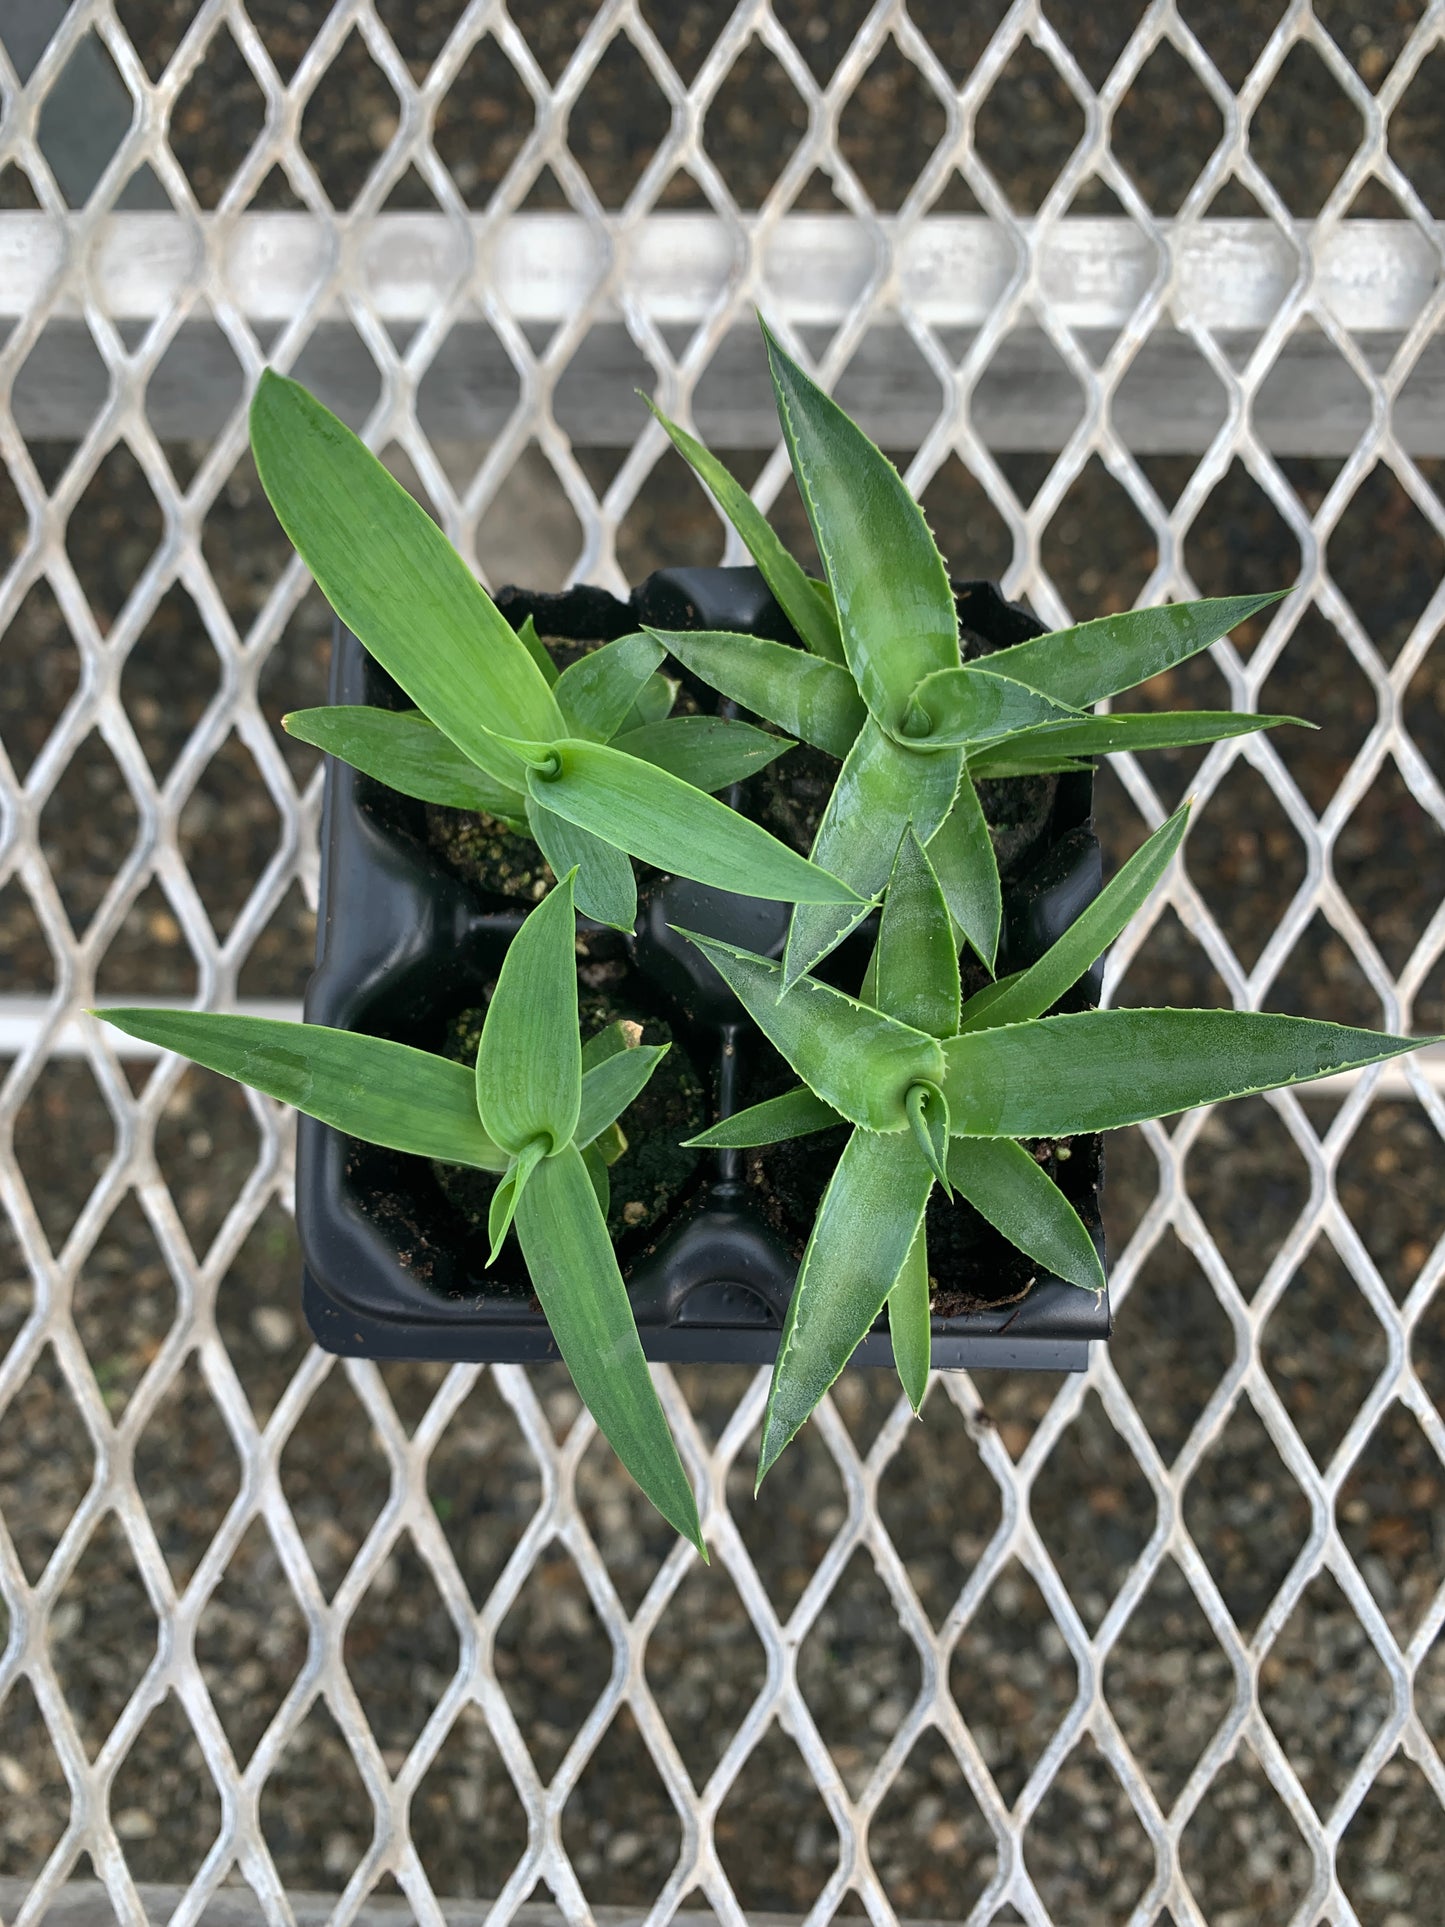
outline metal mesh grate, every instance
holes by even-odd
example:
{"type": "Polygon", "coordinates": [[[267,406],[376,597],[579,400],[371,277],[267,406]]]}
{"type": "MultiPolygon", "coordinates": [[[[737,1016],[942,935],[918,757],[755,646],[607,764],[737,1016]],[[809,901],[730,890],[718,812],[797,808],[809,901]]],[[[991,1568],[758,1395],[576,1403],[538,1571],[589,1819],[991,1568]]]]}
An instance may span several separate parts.
{"type": "MultiPolygon", "coordinates": [[[[699,1765],[668,1680],[691,1654],[669,1629],[693,1569],[676,1546],[619,1589],[614,1552],[639,1526],[615,1490],[600,1504],[586,1415],[522,1369],[454,1369],[400,1417],[397,1380],[290,1349],[283,1315],[262,1397],[221,1298],[257,1230],[290,1198],[287,1121],[263,1100],[228,1114],[243,1150],[229,1153],[191,1119],[180,1069],[123,1063],[76,1011],[94,998],[97,969],[147,903],[198,965],[197,991],[218,1007],[253,994],[245,975],[297,881],[314,903],[318,776],[287,760],[268,709],[268,661],[289,704],[308,583],[296,562],[251,564],[249,601],[221,588],[212,531],[245,452],[244,396],[264,361],[314,371],[496,578],[493,510],[538,462],[576,515],[571,572],[621,588],[630,519],[665,453],[660,430],[611,413],[624,371],[725,446],[768,449],[754,492],[781,501],[786,469],[728,337],[763,305],[889,431],[916,488],[951,477],[1010,551],[1004,584],[1052,621],[1087,612],[1090,583],[1052,542],[1104,476],[1131,504],[1152,560],[1130,587],[1139,600],[1250,586],[1250,548],[1266,520],[1298,551],[1300,593],[1214,669],[1240,707],[1272,699],[1301,662],[1360,692],[1358,735],[1312,763],[1265,738],[1216,746],[1191,775],[1207,822],[1210,800],[1252,783],[1268,914],[1246,928],[1185,868],[1112,962],[1121,996],[1172,958],[1244,1005],[1277,1002],[1300,972],[1370,1022],[1439,1029],[1439,868],[1390,921],[1366,888],[1344,888],[1351,824],[1372,798],[1370,860],[1428,852],[1445,823],[1429,650],[1444,613],[1439,185],[1400,159],[1406,126],[1439,81],[1445,6],[1388,36],[1298,3],[1224,72],[1169,0],[1085,61],[1050,12],[1021,0],[974,49],[947,8],[861,9],[841,58],[821,80],[805,10],[747,0],[709,25],[690,12],[603,0],[572,39],[478,0],[405,59],[406,11],[339,0],[310,36],[241,0],[207,0],[163,45],[168,14],[81,0],[26,59],[0,59],[1,451],[13,496],[0,632],[52,602],[53,728],[34,686],[3,724],[1,881],[54,962],[54,992],[18,962],[5,1028],[0,1173],[21,1281],[7,1300],[10,1346],[0,1367],[0,1828],[18,1918],[39,1919],[67,1882],[95,1878],[137,1920],[154,1821],[125,1773],[153,1721],[178,1708],[214,1810],[185,1880],[152,1905],[195,1920],[226,1882],[286,1920],[288,1867],[270,1787],[344,1759],[364,1820],[322,1855],[340,1920],[399,1888],[416,1919],[441,1920],[430,1790],[447,1750],[480,1721],[497,1783],[524,1815],[490,1918],[512,1919],[540,1881],[571,1919],[602,1898],[638,1899],[655,1919],[762,1906],[747,1862],[766,1853],[768,1801],[815,1787],[815,1833],[782,1849],[812,1886],[785,1888],[818,1921],[859,1902],[873,1919],[1425,1922],[1440,1871],[1442,1688],[1432,1668],[1444,1612],[1437,1199],[1418,1225],[1380,1233],[1356,1196],[1388,1194],[1403,1160],[1438,1170],[1445,1105],[1421,1068],[1148,1129],[1121,1159],[1120,1340],[1083,1379],[1031,1385],[935,1380],[925,1422],[848,1380],[800,1450],[794,1493],[804,1516],[750,1513],[728,1472],[747,1458],[765,1375],[720,1413],[707,1379],[657,1374],[686,1456],[708,1494],[716,1565],[762,1651],[716,1757],[699,1765]],[[174,1304],[117,1397],[86,1325],[106,1228],[137,1201],[174,1304]],[[451,1654],[401,1744],[358,1686],[357,1628],[398,1585],[428,1587],[451,1654]],[[677,1837],[654,1883],[628,1896],[613,1878],[643,1846],[610,1857],[572,1823],[591,1762],[624,1730],[677,1837]],[[573,1733],[507,1671],[540,1578],[566,1565],[602,1655],[573,1733]],[[207,1628],[243,1564],[259,1618],[299,1626],[290,1682],[243,1747],[207,1628]],[[128,662],[179,585],[215,656],[165,758],[124,686],[128,662]],[[253,883],[196,876],[194,799],[228,757],[273,806],[274,845],[253,883]],[[880,73],[908,68],[928,152],[894,207],[870,200],[850,121],[880,73]],[[1212,129],[1167,219],[1119,155],[1157,72],[1212,129]],[[718,158],[735,64],[767,67],[770,105],[757,126],[795,116],[760,206],[740,208],[718,158]],[[1275,104],[1288,85],[1346,128],[1312,202],[1282,187],[1260,155],[1275,104]],[[1373,489],[1397,534],[1408,523],[1416,600],[1387,633],[1355,591],[1357,507],[1373,489]],[[53,827],[70,768],[108,770],[91,808],[135,820],[91,901],[53,827]],[[135,1677],[117,1678],[78,1644],[95,1575],[128,1570],[134,1618],[158,1626],[135,1677]],[[522,1507],[505,1555],[479,1579],[434,1462],[466,1425],[481,1511],[522,1507]],[[1032,201],[1023,175],[1002,185],[991,145],[1000,114],[1044,117],[1067,152],[1032,201]],[[1200,1170],[1230,1159],[1283,1177],[1266,1197],[1253,1243],[1201,1205],[1200,1170]],[[235,1463],[214,1517],[177,1523],[166,1462],[203,1434],[235,1463]],[[359,1547],[327,1540],[325,1452],[370,1454],[376,1494],[359,1547]],[[106,463],[128,462],[130,505],[109,534],[120,586],[76,566],[76,535],[106,463]],[[629,99],[660,115],[655,148],[635,156],[587,104],[603,62],[627,60],[629,99]],[[209,137],[201,70],[254,98],[232,173],[204,156],[209,137]],[[119,104],[115,138],[86,157],[61,151],[58,102],[119,104]],[[1249,498],[1229,535],[1239,567],[1199,582],[1191,545],[1220,502],[1249,498]],[[483,58],[510,116],[447,121],[446,99],[483,58]],[[338,74],[366,125],[352,146],[316,138],[310,117],[338,74]],[[69,1413],[74,1489],[60,1485],[29,1428],[43,1407],[69,1413]],[[909,1687],[868,1698],[867,1669],[896,1616],[909,1687]],[[1374,1670],[1337,1744],[1328,1712],[1340,1676],[1374,1670]],[[1182,1348],[1206,1380],[1180,1402],[1151,1375],[1182,1348]],[[929,1533],[897,1507],[929,1444],[929,1533]],[[54,1165],[95,1181],[76,1213],[47,1203],[54,1165]],[[735,1805],[756,1760],[794,1750],[751,1807],[735,1805]],[[321,1704],[339,1736],[331,1752],[305,1752],[321,1704]],[[803,1569],[779,1580],[779,1537],[796,1532],[803,1569]],[[865,1739],[849,1739],[838,1707],[856,1709],[865,1739]]],[[[1122,759],[1115,800],[1124,841],[1163,820],[1165,779],[1122,759]]]]}

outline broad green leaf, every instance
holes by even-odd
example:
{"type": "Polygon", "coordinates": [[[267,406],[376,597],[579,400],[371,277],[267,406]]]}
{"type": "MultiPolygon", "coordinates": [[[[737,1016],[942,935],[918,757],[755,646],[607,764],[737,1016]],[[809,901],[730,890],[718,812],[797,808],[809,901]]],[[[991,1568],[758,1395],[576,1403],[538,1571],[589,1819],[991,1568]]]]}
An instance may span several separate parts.
{"type": "Polygon", "coordinates": [[[996,856],[969,766],[962,771],[950,813],[927,844],[927,852],[954,923],[990,971],[995,967],[1002,917],[1002,891],[996,856]]]}
{"type": "Polygon", "coordinates": [[[489,1267],[496,1263],[501,1247],[512,1224],[517,1206],[529,1180],[545,1152],[546,1146],[544,1139],[538,1138],[532,1141],[510,1165],[493,1195],[488,1218],[489,1252],[487,1263],[489,1267]]]}
{"type": "Polygon", "coordinates": [[[650,399],[643,398],[680,453],[705,484],[745,544],[774,597],[810,653],[838,663],[845,661],[835,613],[819,600],[806,573],[776,535],[747,492],[705,446],[672,421],[650,399]]]}
{"type": "Polygon", "coordinates": [[[949,1147],[948,1169],[956,1189],[1017,1248],[1067,1282],[1093,1292],[1103,1291],[1106,1282],[1094,1244],[1072,1204],[1023,1146],[1009,1138],[955,1138],[949,1147]]]}
{"type": "Polygon", "coordinates": [[[578,1393],[631,1476],[663,1517],[707,1558],[694,1497],[649,1374],[629,1302],[592,1179],[576,1146],[568,1145],[538,1166],[519,1203],[516,1224],[531,1282],[578,1393]]]}
{"type": "Polygon", "coordinates": [[[575,1139],[587,1154],[596,1148],[605,1166],[615,1163],[627,1149],[627,1139],[615,1121],[605,1125],[588,1139],[589,1118],[604,1109],[606,1100],[598,1094],[605,1086],[594,1087],[591,1074],[620,1053],[635,1049],[640,1043],[641,1026],[628,1020],[618,1020],[596,1033],[582,1044],[581,1061],[583,1074],[581,1108],[575,1139]]]}
{"type": "Polygon", "coordinates": [[[555,663],[537,634],[534,618],[528,613],[517,633],[519,637],[539,669],[550,688],[555,688],[559,673],[555,663]]]}
{"type": "Polygon", "coordinates": [[[899,740],[915,744],[974,746],[1045,722],[1060,720],[1078,713],[1021,683],[993,671],[987,664],[972,664],[937,671],[919,683],[906,713],[899,740]]]}
{"type": "Polygon", "coordinates": [[[637,914],[636,883],[630,859],[619,848],[551,811],[531,796],[527,797],[525,819],[530,833],[558,878],[575,868],[574,900],[577,911],[599,923],[630,933],[635,926],[637,914]]]}
{"type": "Polygon", "coordinates": [[[264,369],[250,411],[251,444],[261,482],[286,533],[335,611],[410,698],[473,761],[502,783],[523,787],[516,758],[497,743],[496,736],[547,741],[566,734],[551,689],[530,653],[430,517],[351,431],[297,383],[264,369]]]}
{"type": "Polygon", "coordinates": [[[997,993],[990,999],[985,991],[962,1013],[959,1030],[1002,1025],[1040,1017],[1078,981],[1132,919],[1162,877],[1183,838],[1191,807],[1187,801],[1124,865],[1094,901],[1036,963],[1015,977],[1007,988],[987,987],[997,993]]]}
{"type": "Polygon", "coordinates": [[[1196,654],[1289,591],[1266,594],[1209,599],[1111,615],[1012,646],[988,657],[989,667],[1080,710],[1145,681],[1196,654]]]}
{"type": "Polygon", "coordinates": [[[636,1047],[640,1040],[640,1026],[625,1020],[616,1020],[595,1033],[582,1044],[581,1061],[584,1080],[588,1072],[623,1051],[636,1047]]]}
{"type": "Polygon", "coordinates": [[[842,760],[848,753],[868,715],[848,668],[774,641],[723,631],[683,631],[648,629],[679,663],[720,693],[787,732],[842,760]]]}
{"type": "Polygon", "coordinates": [[[599,1141],[583,1148],[581,1153],[585,1170],[591,1183],[604,1220],[610,1208],[610,1176],[607,1159],[600,1148],[599,1141]]]}
{"type": "MultiPolygon", "coordinates": [[[[920,751],[903,748],[869,717],[844,762],[826,806],[814,842],[810,860],[845,881],[864,901],[876,899],[886,886],[904,827],[911,821],[920,841],[926,843],[949,815],[963,770],[963,751],[951,748],[920,751]]],[[[846,913],[799,904],[792,917],[785,955],[785,988],[809,971],[857,925],[862,913],[855,907],[846,913]]]]}
{"type": "Polygon", "coordinates": [[[623,729],[634,730],[660,722],[669,716],[676,700],[680,685],[677,680],[659,672],[650,676],[637,697],[630,714],[623,724],[623,729]]]}
{"type": "Polygon", "coordinates": [[[751,1148],[807,1135],[844,1121],[840,1113],[803,1085],[796,1089],[759,1103],[725,1119],[685,1142],[688,1148],[751,1148]]]}
{"type": "Polygon", "coordinates": [[[482,812],[512,824],[525,819],[525,799],[521,792],[497,782],[475,764],[419,710],[395,712],[361,705],[336,705],[292,712],[281,719],[288,734],[323,750],[401,794],[443,806],[482,812]]]}
{"type": "Polygon", "coordinates": [[[1010,740],[987,746],[975,753],[971,766],[975,777],[979,780],[1083,771],[1092,773],[1095,766],[1087,761],[1050,756],[1043,754],[1014,756],[1010,749],[1010,740]]]}
{"type": "Polygon", "coordinates": [[[476,1101],[478,1112],[492,1137],[515,1157],[539,1137],[553,1154],[572,1139],[579,1117],[582,1079],[577,996],[573,878],[569,872],[528,916],[509,945],[484,1021],[476,1064],[476,1101]]]}
{"type": "Polygon", "coordinates": [[[854,1131],[825,1191],[804,1255],[780,1341],[764,1420],[757,1478],[758,1484],[824,1396],[876,1320],[906,1262],[922,1220],[934,1179],[908,1134],[886,1136],[854,1131]]]}
{"type": "Polygon", "coordinates": [[[929,674],[958,664],[958,620],[946,567],[921,512],[893,465],[831,399],[787,356],[763,323],[779,417],[792,464],[836,606],[846,660],[870,712],[886,728],[901,725],[916,686],[929,674]]]}
{"type": "MultiPolygon", "coordinates": [[[[1006,754],[1026,760],[1036,756],[1074,759],[1161,748],[1197,746],[1287,724],[1308,728],[1316,726],[1290,716],[1210,711],[1169,711],[1156,713],[1120,712],[1043,725],[1020,732],[1005,740],[1006,754]]],[[[975,774],[989,774],[986,749],[975,767],[975,774]]]]}
{"type": "Polygon", "coordinates": [[[1406,1038],[1285,1015],[1222,1010],[1107,1009],[967,1032],[943,1044],[948,1069],[942,1084],[950,1104],[951,1128],[955,1135],[1022,1138],[1067,1135],[1106,1130],[1375,1063],[1441,1040],[1432,1037],[1406,1038]]]}
{"type": "Polygon", "coordinates": [[[508,1155],[486,1132],[477,1113],[472,1072],[458,1063],[402,1044],[329,1027],[231,1014],[116,1007],[91,1013],[131,1036],[164,1048],[290,1105],[351,1136],[399,1151],[496,1172],[505,1170],[508,1155]]]}
{"type": "Polygon", "coordinates": [[[939,1086],[920,1081],[909,1088],[905,1100],[908,1122],[916,1147],[947,1195],[952,1196],[947,1167],[947,1150],[949,1138],[949,1117],[947,1101],[939,1086]]]}
{"type": "Polygon", "coordinates": [[[583,655],[560,674],[553,693],[566,725],[563,734],[605,743],[621,728],[664,654],[661,645],[641,633],[621,637],[583,655]]]}
{"type": "Polygon", "coordinates": [[[697,715],[664,719],[615,736],[612,747],[660,767],[700,790],[714,793],[750,776],[796,745],[793,739],[772,734],[741,721],[711,716],[697,715]]]}
{"type": "Polygon", "coordinates": [[[949,910],[933,868],[910,825],[901,838],[883,905],[876,951],[876,1005],[885,1013],[940,1039],[957,1032],[960,1006],[960,973],[949,910]]]}
{"type": "Polygon", "coordinates": [[[613,1055],[583,1074],[580,1111],[575,1133],[576,1142],[584,1146],[592,1142],[627,1109],[647,1084],[658,1064],[667,1053],[669,1045],[638,1046],[613,1055]]]}
{"type": "Polygon", "coordinates": [[[916,1416],[920,1413],[931,1365],[931,1312],[925,1223],[921,1221],[908,1255],[887,1300],[890,1336],[899,1379],[916,1416]]]}
{"type": "Polygon", "coordinates": [[[655,766],[610,746],[567,740],[551,745],[548,768],[528,767],[528,792],[547,808],[660,869],[741,894],[792,902],[857,903],[856,893],[717,800],[655,766]]]}
{"type": "Polygon", "coordinates": [[[816,979],[804,977],[786,997],[780,997],[782,965],[690,930],[682,932],[707,955],[759,1028],[814,1093],[850,1121],[876,1132],[903,1132],[907,1122],[905,1100],[908,1087],[919,1080],[942,1084],[943,1048],[937,1040],[892,1019],[816,979]]]}

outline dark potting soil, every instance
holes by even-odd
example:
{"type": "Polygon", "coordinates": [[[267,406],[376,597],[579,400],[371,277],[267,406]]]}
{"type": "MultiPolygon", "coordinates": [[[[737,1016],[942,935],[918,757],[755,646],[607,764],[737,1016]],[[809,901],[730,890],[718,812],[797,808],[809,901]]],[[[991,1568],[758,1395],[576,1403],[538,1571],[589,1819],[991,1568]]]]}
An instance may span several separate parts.
{"type": "MultiPolygon", "coordinates": [[[[1041,1274],[1041,1267],[1015,1248],[960,1195],[951,1203],[936,1186],[925,1215],[932,1314],[946,1318],[1013,1303],[1023,1298],[1041,1274]]],[[[747,1174],[758,1210],[799,1260],[825,1190],[849,1136],[849,1127],[841,1127],[747,1153],[747,1174]]],[[[1088,1221],[1101,1175],[1102,1141],[1097,1135],[1077,1138],[1024,1141],[1027,1149],[1088,1221]]]]}
{"type": "Polygon", "coordinates": [[[554,885],[555,877],[535,841],[487,814],[431,804],[425,805],[426,847],[454,874],[481,891],[528,904],[539,902],[554,885]]]}
{"type": "MultiPolygon", "coordinates": [[[[666,1217],[686,1193],[698,1164],[698,1153],[684,1148],[681,1141],[701,1131],[706,1121],[703,1084],[670,1025],[627,995],[625,962],[604,956],[579,959],[579,1013],[584,1039],[619,1020],[636,1026],[638,1044],[671,1046],[641,1093],[619,1121],[628,1147],[610,1168],[609,1231],[615,1243],[637,1238],[666,1217]]],[[[484,1236],[497,1178],[489,1172],[433,1161],[432,1170],[445,1197],[464,1218],[470,1236],[484,1236]]],[[[444,1054],[470,1066],[475,1060],[486,1011],[495,985],[486,985],[483,1004],[463,1010],[452,1020],[442,1047],[444,1054]]]]}

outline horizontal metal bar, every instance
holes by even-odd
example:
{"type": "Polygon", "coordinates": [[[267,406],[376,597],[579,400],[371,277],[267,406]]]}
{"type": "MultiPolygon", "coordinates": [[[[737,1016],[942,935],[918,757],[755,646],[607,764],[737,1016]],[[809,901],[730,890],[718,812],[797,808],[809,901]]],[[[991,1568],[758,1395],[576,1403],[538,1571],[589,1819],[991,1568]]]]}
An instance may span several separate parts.
{"type": "MultiPolygon", "coordinates": [[[[1287,342],[1253,404],[1257,441],[1281,456],[1347,454],[1371,424],[1366,389],[1324,335],[1309,332],[1287,342]]],[[[1187,336],[1168,328],[1144,341],[1111,405],[1112,422],[1124,444],[1139,453],[1191,453],[1206,449],[1226,419],[1226,392],[1187,336]]],[[[997,451],[1058,451],[1085,413],[1081,387],[1041,329],[1024,327],[1003,339],[967,403],[970,430],[997,451]]],[[[517,407],[521,378],[502,341],[484,324],[462,320],[445,338],[418,387],[419,425],[435,446],[492,443],[517,407]]],[[[656,378],[622,324],[591,328],[556,382],[552,415],[577,447],[627,446],[645,419],[636,388],[653,389],[656,378]]],[[[892,449],[915,449],[934,428],[943,398],[937,377],[902,328],[884,325],[865,334],[834,392],[870,435],[892,449]]],[[[14,381],[12,403],[16,424],[27,438],[80,439],[106,402],[110,379],[83,321],[63,318],[47,325],[14,381]]],[[[147,387],[147,418],[161,440],[211,439],[243,397],[243,379],[237,358],[217,325],[206,321],[181,327],[147,387]]],[[[778,433],[771,387],[758,336],[747,326],[723,337],[693,396],[696,429],[713,446],[728,449],[771,447],[778,433]]],[[[292,371],[333,409],[354,422],[365,417],[380,388],[376,364],[350,324],[323,322],[311,333],[292,371]]],[[[1413,456],[1445,455],[1445,336],[1426,344],[1396,415],[1397,439],[1413,456]]],[[[1377,372],[1386,369],[1401,337],[1372,335],[1358,345],[1377,372]]],[[[1102,358],[1111,336],[1090,328],[1077,335],[1084,352],[1102,358]]],[[[977,331],[944,331],[947,348],[961,362],[977,331]]],[[[1239,360],[1256,337],[1229,334],[1220,341],[1239,360]]],[[[548,330],[530,325],[540,352],[548,330]]]]}
{"type": "MultiPolygon", "coordinates": [[[[117,1914],[105,1888],[99,1881],[70,1881],[60,1888],[44,1913],[47,1927],[113,1927],[117,1914]]],[[[214,1895],[197,1917],[201,1927],[259,1927],[270,1918],[250,1888],[227,1886],[214,1895]]],[[[364,1927],[410,1927],[417,1917],[406,1899],[372,1896],[350,1917],[364,1927]]],[[[288,1891],[287,1902],[297,1927],[321,1927],[336,1914],[336,1895],[288,1891]]],[[[183,1887],[141,1884],[137,1888],[148,1922],[163,1923],[171,1919],[186,1894],[183,1887]]],[[[493,1911],[495,1901],[439,1899],[447,1927],[483,1927],[493,1911]]],[[[508,1914],[515,1927],[562,1927],[566,1917],[555,1904],[528,1902],[508,1914]]],[[[595,1906],[588,1911],[596,1927],[642,1927],[650,1912],[644,1907],[595,1906]]],[[[13,1920],[30,1891],[28,1881],[0,1878],[0,1916],[13,1920]]],[[[716,1927],[717,1915],[706,1909],[685,1908],[668,1916],[672,1927],[716,1927]]],[[[800,1927],[804,1916],[753,1912],[748,1927],[800,1927]]],[[[944,1927],[941,1922],[901,1919],[898,1927],[944,1927]]]]}
{"type": "MultiPolygon", "coordinates": [[[[119,213],[104,219],[88,239],[84,261],[69,262],[70,230],[43,212],[0,213],[0,317],[18,317],[46,298],[57,275],[66,275],[57,308],[77,314],[86,292],[112,317],[149,320],[213,277],[252,321],[286,322],[303,311],[345,254],[346,286],[385,320],[421,322],[453,295],[463,263],[456,219],[440,214],[382,214],[345,227],[299,212],[228,216],[119,213]]],[[[1413,323],[1437,286],[1441,260],[1429,237],[1409,221],[1350,220],[1321,233],[1302,222],[1298,242],[1266,219],[1158,224],[1174,267],[1167,308],[1173,319],[1219,329],[1261,329],[1273,321],[1312,253],[1314,299],[1351,331],[1402,331],[1413,323]]],[[[696,324],[712,311],[741,263],[740,234],[717,216],[666,212],[609,233],[579,214],[517,214],[493,230],[472,218],[465,293],[479,304],[493,294],[517,320],[556,323],[588,309],[603,318],[620,314],[614,298],[593,296],[600,279],[613,266],[632,303],[656,321],[696,324]]],[[[1117,328],[1128,321],[1156,276],[1160,252],[1153,239],[1130,219],[1077,217],[1039,229],[1031,219],[1019,222],[1019,235],[1037,238],[1038,296],[1058,321],[1072,328],[1117,328]]],[[[898,232],[896,217],[879,216],[875,228],[841,214],[788,214],[769,227],[762,244],[763,302],[791,322],[836,324],[850,314],[879,265],[878,239],[898,232]]],[[[1008,230],[984,216],[930,216],[899,237],[895,264],[900,303],[932,324],[980,326],[1005,298],[1023,252],[1008,230]]]]}

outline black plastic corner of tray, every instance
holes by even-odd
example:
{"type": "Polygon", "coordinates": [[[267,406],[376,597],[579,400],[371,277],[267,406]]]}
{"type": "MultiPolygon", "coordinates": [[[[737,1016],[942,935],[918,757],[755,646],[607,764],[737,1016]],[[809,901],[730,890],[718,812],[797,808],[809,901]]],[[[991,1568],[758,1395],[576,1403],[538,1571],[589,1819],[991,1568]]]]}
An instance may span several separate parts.
{"type": "MultiPolygon", "coordinates": [[[[390,1186],[412,1184],[414,1197],[446,1211],[421,1161],[370,1151],[310,1118],[298,1119],[297,1218],[304,1259],[303,1304],[312,1333],[328,1351],[350,1356],[528,1363],[558,1356],[544,1319],[524,1294],[475,1290],[444,1222],[398,1229],[377,1200],[390,1186]]],[[[517,911],[489,911],[412,836],[367,808],[365,779],[328,757],[323,810],[318,962],[305,998],[308,1020],[434,1044],[438,1018],[478,996],[517,920],[517,911]]],[[[665,1228],[656,1246],[634,1263],[627,1277],[645,1352],[659,1362],[771,1363],[796,1270],[793,1258],[749,1206],[734,1155],[665,1228]]],[[[755,569],[661,570],[624,600],[586,586],[551,596],[504,589],[497,602],[515,626],[531,613],[542,633],[608,640],[639,626],[736,628],[790,640],[793,634],[755,569]]],[[[1046,1276],[1019,1303],[934,1322],[933,1361],[937,1368],[1084,1369],[1090,1342],[1110,1333],[1109,1301],[1046,1276]]],[[[1099,891],[1102,870],[1091,823],[1092,777],[1080,772],[1060,779],[1048,850],[1008,907],[1000,967],[1013,968],[1038,954],[1099,891]]],[[[1000,645],[1040,634],[1038,625],[987,582],[956,583],[962,621],[1000,645]]],[[[395,701],[398,694],[353,636],[337,627],[329,692],[332,703],[395,701]]],[[[887,1325],[880,1324],[855,1354],[861,1364],[892,1364],[887,1325]]],[[[1088,1217],[1103,1258],[1097,1195],[1088,1217]]],[[[775,907],[736,903],[766,921],[775,907]]],[[[758,929],[744,939],[763,948],[758,929]]]]}

